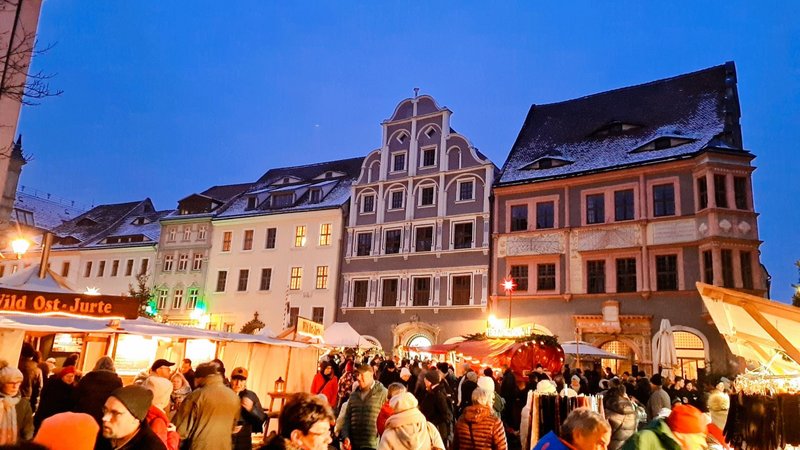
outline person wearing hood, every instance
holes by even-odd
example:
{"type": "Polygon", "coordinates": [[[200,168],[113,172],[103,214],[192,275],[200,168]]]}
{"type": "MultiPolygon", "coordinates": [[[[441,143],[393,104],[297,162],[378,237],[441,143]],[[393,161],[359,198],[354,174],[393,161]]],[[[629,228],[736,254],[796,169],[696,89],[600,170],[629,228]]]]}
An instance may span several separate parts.
{"type": "Polygon", "coordinates": [[[332,407],[336,406],[338,402],[339,386],[339,380],[333,372],[333,368],[327,360],[320,361],[320,368],[313,378],[311,388],[311,393],[315,395],[324,395],[332,407]]]}
{"type": "Polygon", "coordinates": [[[56,414],[73,410],[75,399],[75,389],[74,385],[75,375],[75,369],[72,365],[63,369],[57,374],[51,376],[46,382],[42,391],[41,399],[39,407],[34,417],[34,426],[37,431],[43,420],[56,414]]]}
{"type": "Polygon", "coordinates": [[[0,445],[11,445],[25,441],[29,441],[33,436],[34,432],[32,412],[30,402],[21,396],[20,390],[24,377],[22,371],[15,367],[11,366],[5,361],[0,360],[0,445]]]}
{"type": "Polygon", "coordinates": [[[330,406],[323,399],[309,393],[299,393],[291,396],[281,410],[278,422],[278,432],[267,439],[260,450],[328,450],[328,446],[332,441],[330,429],[334,416],[330,406]]]}
{"type": "Polygon", "coordinates": [[[420,410],[428,420],[435,425],[446,444],[452,441],[453,425],[454,420],[452,411],[449,404],[444,376],[438,369],[432,367],[426,373],[424,379],[425,387],[426,391],[419,406],[420,410]]]}
{"type": "Polygon", "coordinates": [[[341,411],[342,406],[349,398],[353,390],[353,387],[356,382],[357,375],[355,372],[355,365],[352,359],[349,359],[345,362],[343,374],[339,382],[338,397],[338,405],[330,405],[336,407],[341,411]]]}
{"type": "Polygon", "coordinates": [[[170,379],[173,387],[171,395],[171,410],[170,415],[173,416],[187,395],[191,393],[193,389],[188,381],[181,372],[174,372],[170,379]]]}
{"type": "Polygon", "coordinates": [[[150,428],[159,438],[164,444],[168,450],[178,450],[179,446],[179,438],[178,434],[175,430],[175,426],[170,423],[167,413],[170,407],[170,395],[172,391],[172,383],[168,380],[159,376],[150,376],[141,385],[153,393],[153,400],[147,412],[145,420],[150,428]]]}
{"type": "Polygon", "coordinates": [[[471,394],[473,404],[466,408],[456,424],[455,437],[453,450],[478,450],[485,449],[504,450],[508,448],[502,421],[493,415],[492,411],[493,393],[477,387],[471,394]]]}
{"type": "Polygon", "coordinates": [[[616,450],[620,448],[626,440],[636,433],[638,424],[638,418],[635,407],[631,400],[627,397],[624,385],[619,384],[608,389],[603,398],[603,406],[605,411],[606,419],[609,423],[612,431],[608,450],[616,450]]]}
{"type": "Polygon", "coordinates": [[[385,424],[388,419],[394,412],[390,406],[390,402],[393,397],[407,391],[406,387],[400,383],[391,383],[387,388],[387,398],[378,415],[376,424],[377,426],[378,436],[382,435],[385,429],[385,424]]]}
{"type": "Polygon", "coordinates": [[[677,403],[666,419],[660,418],[652,422],[625,442],[620,450],[648,449],[657,450],[698,450],[707,448],[707,429],[706,420],[698,409],[692,406],[677,403]]]}
{"type": "Polygon", "coordinates": [[[108,396],[115,390],[123,386],[121,378],[116,374],[113,360],[108,356],[102,356],[97,361],[92,371],[85,374],[78,383],[75,392],[76,401],[74,411],[88,414],[93,417],[99,426],[102,426],[102,409],[108,396]]]}
{"type": "Polygon", "coordinates": [[[439,432],[435,426],[429,422],[417,407],[418,403],[415,397],[410,392],[402,392],[393,397],[390,402],[390,406],[394,412],[386,422],[386,427],[378,445],[378,450],[431,450],[435,449],[444,450],[445,445],[439,432]]]}

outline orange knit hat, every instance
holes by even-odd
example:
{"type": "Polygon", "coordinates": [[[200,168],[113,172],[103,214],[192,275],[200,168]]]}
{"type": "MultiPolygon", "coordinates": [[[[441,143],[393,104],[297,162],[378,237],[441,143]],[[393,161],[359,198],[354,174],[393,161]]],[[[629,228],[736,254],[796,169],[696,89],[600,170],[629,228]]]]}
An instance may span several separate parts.
{"type": "Polygon", "coordinates": [[[706,434],[706,421],[701,411],[694,407],[689,405],[680,404],[676,404],[673,408],[669,416],[666,420],[667,424],[672,431],[676,432],[690,434],[701,433],[706,434]]]}
{"type": "Polygon", "coordinates": [[[93,450],[98,433],[100,428],[92,416],[82,413],[64,412],[52,416],[44,420],[33,442],[44,446],[51,450],[93,450]]]}

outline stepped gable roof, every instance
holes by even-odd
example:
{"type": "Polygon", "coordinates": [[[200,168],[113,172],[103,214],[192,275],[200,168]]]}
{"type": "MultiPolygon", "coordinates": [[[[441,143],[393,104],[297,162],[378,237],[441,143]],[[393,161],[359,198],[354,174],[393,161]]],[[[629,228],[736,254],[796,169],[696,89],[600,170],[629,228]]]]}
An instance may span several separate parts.
{"type": "Polygon", "coordinates": [[[725,64],[671,78],[609,91],[552,104],[532,105],[496,185],[506,185],[547,180],[690,157],[702,151],[711,150],[750,155],[743,149],[739,121],[740,115],[735,66],[731,61],[725,64]],[[543,165],[535,163],[547,159],[543,165]]]}
{"type": "Polygon", "coordinates": [[[216,218],[228,218],[244,216],[273,214],[341,207],[350,199],[350,187],[360,174],[363,157],[345,159],[299,166],[270,169],[245,193],[237,197],[221,208],[216,218]],[[268,198],[274,194],[293,192],[297,195],[290,205],[279,207],[270,207],[268,198]],[[321,189],[323,194],[317,202],[310,202],[310,191],[313,187],[321,189]],[[257,195],[257,207],[249,207],[249,198],[257,195]],[[324,176],[330,171],[334,176],[328,179],[324,176]]]}
{"type": "Polygon", "coordinates": [[[29,194],[22,191],[17,191],[14,206],[15,212],[12,212],[11,220],[21,225],[31,226],[45,230],[51,230],[76,217],[82,214],[84,210],[78,207],[52,200],[29,194]],[[16,214],[17,210],[21,212],[30,212],[33,216],[33,223],[26,223],[17,219],[16,214]]]}
{"type": "Polygon", "coordinates": [[[68,221],[52,230],[55,235],[61,238],[72,237],[78,242],[70,244],[61,242],[53,247],[85,247],[98,242],[110,235],[114,231],[141,216],[149,217],[153,214],[157,214],[150,199],[148,198],[143,200],[124,203],[100,205],[68,221]]]}

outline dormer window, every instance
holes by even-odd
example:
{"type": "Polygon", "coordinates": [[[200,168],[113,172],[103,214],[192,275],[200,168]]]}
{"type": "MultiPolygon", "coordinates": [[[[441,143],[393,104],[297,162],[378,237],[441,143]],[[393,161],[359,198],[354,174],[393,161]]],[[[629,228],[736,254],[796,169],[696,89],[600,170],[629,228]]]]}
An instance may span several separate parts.
{"type": "Polygon", "coordinates": [[[694,141],[694,139],[670,136],[661,136],[632,151],[634,152],[638,152],[660,150],[671,148],[686,144],[694,141]]]}
{"type": "Polygon", "coordinates": [[[146,218],[144,217],[138,217],[131,223],[134,225],[144,225],[151,222],[146,218]]]}
{"type": "Polygon", "coordinates": [[[311,189],[309,192],[309,203],[316,204],[314,203],[319,203],[321,199],[321,189],[311,189]]]}
{"type": "Polygon", "coordinates": [[[287,207],[292,205],[294,201],[294,193],[281,193],[279,194],[273,194],[271,198],[271,208],[278,208],[287,207]]]}
{"type": "Polygon", "coordinates": [[[541,170],[554,168],[564,166],[572,163],[572,161],[560,158],[548,156],[546,156],[538,159],[533,162],[524,168],[526,170],[541,170]]]}
{"type": "Polygon", "coordinates": [[[591,136],[597,137],[614,136],[622,134],[628,131],[640,128],[640,125],[636,125],[634,124],[617,121],[613,121],[601,127],[592,133],[591,136]]]}
{"type": "Polygon", "coordinates": [[[326,172],[325,174],[325,178],[328,179],[332,178],[333,176],[333,172],[326,172]]]}
{"type": "Polygon", "coordinates": [[[257,197],[255,196],[249,196],[251,197],[247,197],[247,204],[246,209],[249,210],[255,209],[258,203],[257,197]]]}
{"type": "Polygon", "coordinates": [[[86,226],[86,227],[90,226],[97,225],[97,222],[91,219],[87,218],[83,218],[76,223],[77,226],[82,226],[80,227],[86,226]]]}
{"type": "Polygon", "coordinates": [[[285,183],[289,183],[290,179],[291,178],[286,177],[284,179],[283,177],[282,183],[287,184],[285,183]]]}
{"type": "Polygon", "coordinates": [[[62,237],[58,240],[59,244],[64,245],[76,245],[80,243],[80,240],[72,236],[64,236],[66,237],[62,237]]]}

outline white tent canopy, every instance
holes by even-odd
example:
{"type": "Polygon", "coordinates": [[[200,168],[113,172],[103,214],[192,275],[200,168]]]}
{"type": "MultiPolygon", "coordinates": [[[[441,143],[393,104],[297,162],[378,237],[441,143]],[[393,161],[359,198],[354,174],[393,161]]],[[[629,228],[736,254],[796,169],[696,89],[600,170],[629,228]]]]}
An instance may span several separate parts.
{"type": "Polygon", "coordinates": [[[347,322],[333,322],[325,331],[323,337],[324,343],[329,346],[336,347],[346,347],[367,349],[376,347],[375,345],[363,337],[347,322]]]}
{"type": "Polygon", "coordinates": [[[565,354],[572,355],[579,355],[582,357],[591,358],[614,359],[625,359],[625,357],[615,354],[594,346],[584,341],[568,341],[560,344],[565,354]]]}
{"type": "Polygon", "coordinates": [[[43,279],[38,277],[40,264],[34,264],[4,278],[0,283],[0,287],[5,287],[10,289],[35,291],[53,293],[75,293],[76,291],[66,280],[48,269],[43,279]]]}

